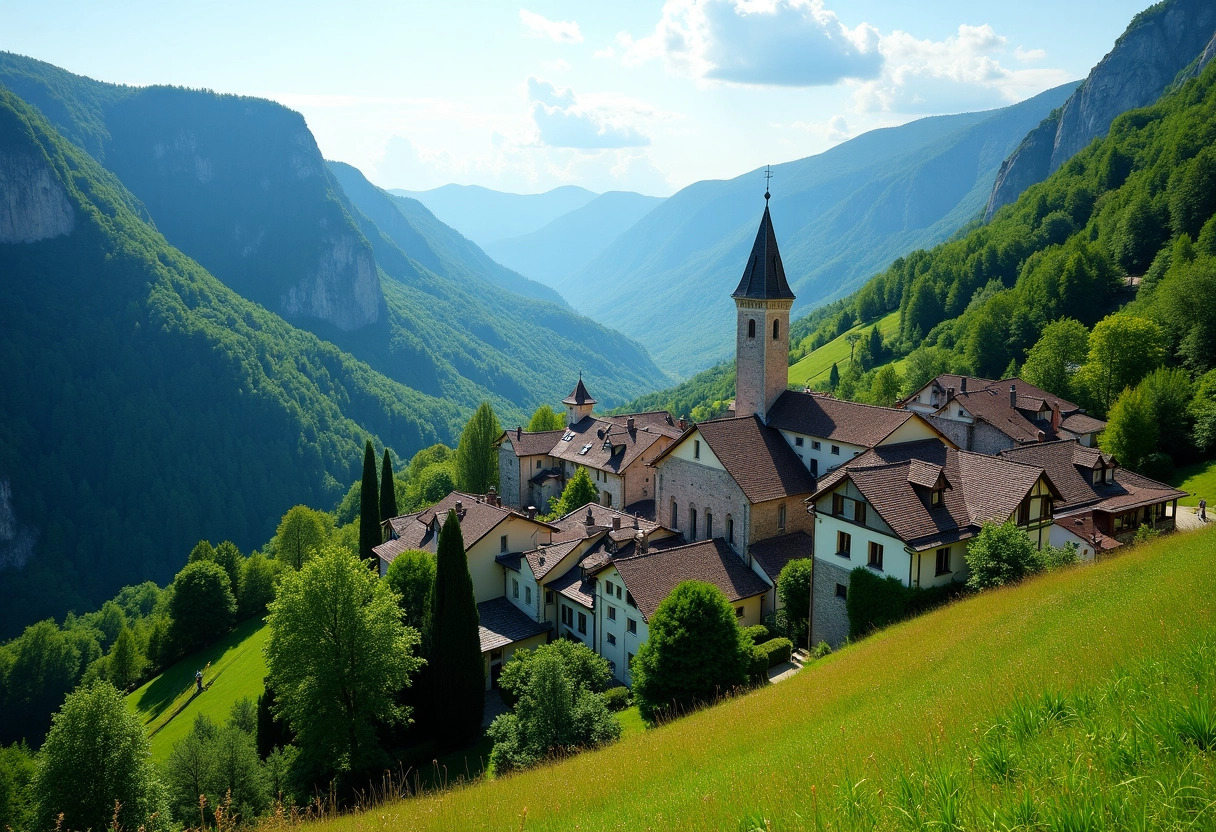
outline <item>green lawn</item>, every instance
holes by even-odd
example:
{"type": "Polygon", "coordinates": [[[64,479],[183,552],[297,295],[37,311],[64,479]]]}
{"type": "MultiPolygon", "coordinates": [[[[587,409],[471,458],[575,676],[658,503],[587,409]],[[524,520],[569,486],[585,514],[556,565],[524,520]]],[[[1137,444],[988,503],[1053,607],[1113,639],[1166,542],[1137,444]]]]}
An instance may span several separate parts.
{"type": "Polygon", "coordinates": [[[176,742],[189,733],[196,715],[205,714],[219,725],[226,721],[233,704],[241,698],[248,697],[255,700],[264,691],[263,683],[267,670],[262,650],[268,631],[260,618],[243,623],[212,646],[177,663],[126,697],[128,707],[140,715],[150,735],[152,755],[157,762],[164,762],[176,742]],[[196,671],[208,665],[204,675],[205,691],[196,693],[194,677],[196,671]]]}
{"type": "Polygon", "coordinates": [[[1180,505],[1197,506],[1200,497],[1206,497],[1210,513],[1216,512],[1216,459],[1177,468],[1174,475],[1170,479],[1170,484],[1179,489],[1187,492],[1189,496],[1179,500],[1180,505]]]}
{"type": "Polygon", "coordinates": [[[1038,577],[1018,587],[989,591],[891,628],[812,664],[796,677],[658,728],[632,733],[614,745],[546,767],[327,821],[333,832],[414,829],[763,829],[1208,829],[1216,827],[1216,672],[1216,528],[1165,537],[1100,562],[1038,577]]]}
{"type": "Polygon", "coordinates": [[[615,715],[622,726],[622,739],[641,733],[646,730],[646,726],[640,715],[639,708],[635,705],[617,712],[615,715]]]}
{"type": "MultiPolygon", "coordinates": [[[[810,353],[789,368],[788,379],[790,384],[810,384],[826,379],[833,363],[846,364],[850,355],[850,347],[846,339],[850,333],[868,332],[874,325],[874,321],[868,324],[857,326],[810,353]]],[[[876,322],[885,340],[899,328],[899,312],[895,311],[876,322]]]]}

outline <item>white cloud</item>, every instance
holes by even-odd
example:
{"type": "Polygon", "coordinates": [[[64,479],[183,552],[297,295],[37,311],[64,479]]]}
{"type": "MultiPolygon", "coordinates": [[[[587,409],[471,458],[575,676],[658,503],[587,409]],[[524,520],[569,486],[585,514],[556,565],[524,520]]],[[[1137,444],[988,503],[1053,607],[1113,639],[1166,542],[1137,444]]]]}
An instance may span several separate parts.
{"type": "Polygon", "coordinates": [[[539,143],[552,147],[591,149],[649,146],[650,138],[630,123],[626,113],[620,109],[579,102],[570,89],[560,90],[551,83],[531,76],[526,83],[532,117],[538,132],[539,143]]]}
{"type": "Polygon", "coordinates": [[[1026,49],[1020,45],[1014,49],[1014,58],[1020,62],[1025,63],[1039,61],[1045,59],[1047,54],[1044,49],[1026,49]]]}
{"type": "Polygon", "coordinates": [[[578,23],[574,21],[552,21],[540,15],[522,8],[518,11],[520,19],[523,24],[534,36],[547,38],[559,43],[581,43],[583,39],[578,23]]]}
{"type": "Polygon", "coordinates": [[[825,8],[821,0],[668,0],[654,32],[636,41],[626,32],[618,36],[618,43],[624,48],[626,61],[633,64],[660,57],[675,71],[709,79],[755,85],[801,86],[831,85],[845,78],[875,78],[882,67],[877,30],[865,23],[851,29],[843,25],[835,13],[825,8]]]}

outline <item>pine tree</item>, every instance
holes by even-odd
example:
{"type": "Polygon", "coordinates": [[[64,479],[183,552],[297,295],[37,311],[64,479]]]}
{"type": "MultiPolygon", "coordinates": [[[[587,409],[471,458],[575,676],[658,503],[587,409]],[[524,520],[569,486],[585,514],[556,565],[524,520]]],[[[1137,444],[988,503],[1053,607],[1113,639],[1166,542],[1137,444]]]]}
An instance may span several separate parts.
{"type": "Polygon", "coordinates": [[[381,521],[398,516],[398,508],[396,498],[392,464],[388,448],[386,447],[383,454],[380,485],[380,493],[379,512],[381,521]]]}
{"type": "Polygon", "coordinates": [[[443,726],[453,741],[469,739],[479,731],[484,709],[485,676],[478,629],[479,619],[459,521],[454,511],[449,511],[441,531],[437,547],[437,566],[434,602],[431,666],[431,713],[435,726],[443,726]]]}
{"type": "Polygon", "coordinates": [[[840,374],[837,363],[835,361],[832,365],[830,370],[828,383],[831,390],[835,391],[840,382],[840,374]]]}
{"type": "Polygon", "coordinates": [[[372,443],[369,439],[366,443],[361,488],[361,505],[359,527],[359,556],[366,561],[371,561],[376,557],[372,549],[382,542],[381,524],[375,454],[372,443]]]}

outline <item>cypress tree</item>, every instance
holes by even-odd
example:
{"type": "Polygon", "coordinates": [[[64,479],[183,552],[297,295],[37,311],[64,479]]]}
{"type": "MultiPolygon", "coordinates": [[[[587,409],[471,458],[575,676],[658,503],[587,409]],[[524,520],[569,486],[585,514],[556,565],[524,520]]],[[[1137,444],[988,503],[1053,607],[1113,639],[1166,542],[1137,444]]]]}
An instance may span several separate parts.
{"type": "Polygon", "coordinates": [[[383,454],[380,485],[380,499],[379,506],[381,521],[398,516],[398,509],[396,499],[393,473],[391,460],[388,448],[386,447],[383,454]]]}
{"type": "Polygon", "coordinates": [[[468,493],[483,494],[492,486],[497,487],[499,483],[498,458],[494,443],[502,433],[502,429],[488,402],[483,402],[470,419],[462,433],[456,452],[456,463],[458,487],[468,493]]]}
{"type": "Polygon", "coordinates": [[[834,362],[830,370],[828,383],[831,390],[835,391],[840,382],[840,374],[837,363],[834,362]]]}
{"type": "Polygon", "coordinates": [[[383,541],[380,523],[380,513],[375,454],[372,443],[369,439],[366,443],[361,488],[361,504],[359,530],[359,557],[370,562],[376,557],[372,549],[383,541]]]}
{"type": "Polygon", "coordinates": [[[479,619],[459,521],[454,511],[449,511],[438,540],[431,654],[431,688],[433,725],[457,742],[477,735],[484,711],[485,673],[479,638],[479,619]]]}

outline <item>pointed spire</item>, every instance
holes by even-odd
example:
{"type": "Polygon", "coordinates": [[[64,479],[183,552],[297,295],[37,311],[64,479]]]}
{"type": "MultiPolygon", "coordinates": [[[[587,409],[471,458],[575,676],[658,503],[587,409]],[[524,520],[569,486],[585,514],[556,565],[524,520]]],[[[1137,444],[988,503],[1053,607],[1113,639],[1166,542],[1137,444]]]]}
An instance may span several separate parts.
{"type": "Polygon", "coordinates": [[[591,396],[585,387],[580,372],[580,376],[576,386],[569,396],[563,400],[563,404],[580,406],[585,405],[592,405],[598,403],[591,396]]]}
{"type": "Polygon", "coordinates": [[[752,250],[740,282],[732,297],[763,300],[787,299],[791,300],[795,298],[786,280],[784,269],[772,225],[768,204],[769,193],[765,190],[766,205],[752,250]]]}

